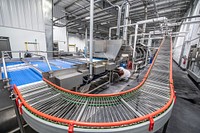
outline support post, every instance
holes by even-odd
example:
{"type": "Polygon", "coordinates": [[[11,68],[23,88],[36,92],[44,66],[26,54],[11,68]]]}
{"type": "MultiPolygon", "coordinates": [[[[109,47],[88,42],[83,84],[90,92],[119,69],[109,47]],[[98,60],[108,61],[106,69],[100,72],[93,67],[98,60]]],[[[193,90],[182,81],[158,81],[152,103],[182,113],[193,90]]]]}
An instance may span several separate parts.
{"type": "Polygon", "coordinates": [[[14,105],[15,112],[16,114],[17,121],[20,129],[20,133],[25,133],[25,131],[22,123],[22,119],[20,115],[18,107],[16,102],[19,102],[16,100],[16,96],[12,93],[11,93],[10,97],[14,105]]]}
{"type": "Polygon", "coordinates": [[[88,46],[88,40],[87,33],[88,35],[87,27],[85,27],[85,40],[84,53],[84,57],[87,58],[88,46]]]}
{"type": "Polygon", "coordinates": [[[5,88],[9,88],[10,86],[8,76],[6,65],[5,60],[4,52],[2,52],[2,60],[4,73],[5,79],[4,80],[6,84],[5,88]]]}
{"type": "Polygon", "coordinates": [[[109,28],[109,40],[111,40],[112,28],[109,28]]]}
{"type": "MultiPolygon", "coordinates": [[[[53,49],[53,0],[42,0],[42,6],[44,10],[43,9],[44,22],[45,33],[46,43],[46,47],[47,51],[52,51],[53,49]]],[[[48,57],[53,57],[53,53],[47,53],[48,57]]]]}
{"type": "Polygon", "coordinates": [[[133,64],[135,60],[135,54],[136,48],[137,38],[138,28],[138,24],[136,24],[135,29],[135,35],[134,40],[133,53],[133,64]]]}
{"type": "Polygon", "coordinates": [[[90,0],[90,60],[89,64],[90,62],[89,67],[90,71],[89,69],[90,75],[90,79],[92,79],[93,75],[93,22],[94,8],[94,0],[90,0]]]}
{"type": "Polygon", "coordinates": [[[67,52],[69,52],[69,33],[67,27],[66,28],[66,40],[67,48],[67,52]]]}
{"type": "Polygon", "coordinates": [[[148,42],[147,47],[147,52],[146,50],[147,54],[146,52],[145,66],[149,63],[147,63],[148,59],[148,55],[150,55],[150,51],[149,48],[151,45],[151,34],[149,34],[148,42]]]}
{"type": "Polygon", "coordinates": [[[124,25],[125,25],[123,29],[123,41],[124,39],[127,43],[127,34],[128,26],[127,26],[129,21],[128,20],[129,14],[129,10],[130,6],[128,2],[127,2],[125,6],[125,10],[124,21],[124,25]]]}
{"type": "Polygon", "coordinates": [[[169,119],[165,124],[163,128],[163,129],[162,133],[166,133],[167,128],[169,121],[169,119]]]}
{"type": "MultiPolygon", "coordinates": [[[[118,6],[118,14],[117,25],[117,29],[116,36],[117,34],[117,39],[120,39],[120,29],[121,15],[121,7],[118,6]]],[[[111,34],[111,29],[109,29],[110,31],[109,33],[111,34]]],[[[111,35],[108,37],[110,37],[110,41],[111,39],[111,35]]]]}
{"type": "Polygon", "coordinates": [[[88,40],[87,36],[88,32],[87,30],[87,26],[85,29],[85,47],[88,47],[88,41],[87,38],[88,40]]]}
{"type": "Polygon", "coordinates": [[[130,35],[129,38],[129,46],[132,46],[132,37],[134,36],[130,35]]]}
{"type": "MultiPolygon", "coordinates": [[[[146,36],[144,34],[146,31],[146,23],[143,24],[142,38],[141,43],[144,44],[144,39],[142,39],[146,36]]],[[[144,7],[144,17],[145,15],[144,20],[147,20],[147,4],[145,4],[144,7]]]]}

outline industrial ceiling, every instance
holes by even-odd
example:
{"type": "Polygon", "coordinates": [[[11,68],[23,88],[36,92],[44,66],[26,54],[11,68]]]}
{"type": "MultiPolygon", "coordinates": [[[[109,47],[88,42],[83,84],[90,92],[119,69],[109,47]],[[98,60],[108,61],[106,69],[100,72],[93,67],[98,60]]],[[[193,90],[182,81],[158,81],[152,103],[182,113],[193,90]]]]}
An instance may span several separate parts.
{"type": "MultiPolygon", "coordinates": [[[[169,19],[173,19],[174,23],[181,20],[176,18],[182,18],[193,2],[193,0],[129,0],[130,7],[129,16],[129,20],[133,23],[140,21],[145,19],[145,7],[147,7],[147,12],[146,14],[148,19],[159,17],[165,17],[169,19]]],[[[64,27],[62,26],[67,26],[68,31],[71,32],[83,34],[85,32],[85,28],[89,26],[90,1],[91,0],[53,0],[54,2],[54,7],[62,7],[62,11],[65,15],[61,17],[53,19],[59,21],[54,21],[54,25],[57,26],[64,27]]],[[[111,4],[120,6],[123,4],[124,0],[95,0],[94,13],[94,32],[96,36],[100,35],[105,37],[108,36],[108,32],[110,27],[117,26],[117,12],[118,12],[116,7],[111,7],[111,4]]],[[[159,28],[159,24],[148,24],[146,30],[146,32],[154,30],[156,30],[159,28]]],[[[129,28],[129,33],[133,33],[134,26],[133,28],[129,28]]],[[[121,22],[123,19],[123,11],[122,13],[122,17],[121,22]]]]}

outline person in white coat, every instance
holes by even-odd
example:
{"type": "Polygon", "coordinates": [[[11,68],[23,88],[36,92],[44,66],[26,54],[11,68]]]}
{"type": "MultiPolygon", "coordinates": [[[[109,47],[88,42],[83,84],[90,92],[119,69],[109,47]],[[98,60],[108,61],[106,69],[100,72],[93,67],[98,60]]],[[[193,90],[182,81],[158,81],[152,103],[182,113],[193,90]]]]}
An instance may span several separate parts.
{"type": "Polygon", "coordinates": [[[131,75],[130,71],[122,67],[119,67],[118,69],[118,73],[120,77],[120,79],[128,80],[131,75]]]}

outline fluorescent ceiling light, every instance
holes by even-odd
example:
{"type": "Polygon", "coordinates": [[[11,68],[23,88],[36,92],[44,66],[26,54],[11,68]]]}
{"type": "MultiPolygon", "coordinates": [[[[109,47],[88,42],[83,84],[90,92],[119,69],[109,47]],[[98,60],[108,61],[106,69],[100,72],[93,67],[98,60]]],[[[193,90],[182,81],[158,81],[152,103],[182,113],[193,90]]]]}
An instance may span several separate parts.
{"type": "Polygon", "coordinates": [[[109,24],[111,22],[109,21],[107,22],[102,22],[101,25],[109,24]]]}
{"type": "Polygon", "coordinates": [[[87,20],[91,19],[90,18],[90,16],[84,18],[87,20]]]}

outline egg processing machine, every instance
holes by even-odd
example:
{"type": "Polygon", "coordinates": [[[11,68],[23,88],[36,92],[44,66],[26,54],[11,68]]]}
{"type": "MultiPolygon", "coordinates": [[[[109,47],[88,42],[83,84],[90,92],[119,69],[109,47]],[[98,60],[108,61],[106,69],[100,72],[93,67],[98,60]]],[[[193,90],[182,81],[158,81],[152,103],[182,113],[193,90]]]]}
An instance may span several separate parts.
{"type": "MultiPolygon", "coordinates": [[[[125,47],[118,40],[114,43],[107,41],[104,42],[105,45],[100,45],[96,42],[94,57],[104,57],[108,60],[103,60],[97,59],[98,61],[94,62],[93,67],[94,77],[92,81],[89,81],[88,75],[87,58],[77,58],[73,60],[63,57],[60,59],[52,59],[48,60],[44,57],[37,58],[26,58],[5,63],[5,59],[3,57],[2,83],[5,87],[9,87],[13,88],[13,93],[16,98],[16,104],[22,117],[32,128],[38,132],[46,132],[50,133],[59,132],[79,133],[86,132],[84,133],[94,132],[92,133],[112,132],[141,133],[154,132],[161,128],[166,123],[170,117],[175,100],[172,75],[172,41],[170,37],[165,37],[158,50],[153,61],[142,81],[138,86],[127,91],[111,94],[87,94],[91,92],[90,87],[84,89],[88,82],[94,82],[95,83],[97,79],[106,76],[110,77],[112,71],[124,60],[130,57],[128,53],[130,48],[125,47]]],[[[110,78],[106,81],[110,83],[110,78]]]]}

